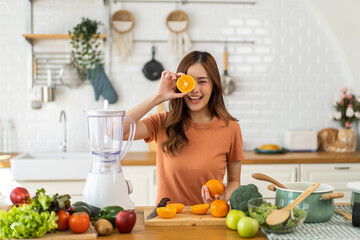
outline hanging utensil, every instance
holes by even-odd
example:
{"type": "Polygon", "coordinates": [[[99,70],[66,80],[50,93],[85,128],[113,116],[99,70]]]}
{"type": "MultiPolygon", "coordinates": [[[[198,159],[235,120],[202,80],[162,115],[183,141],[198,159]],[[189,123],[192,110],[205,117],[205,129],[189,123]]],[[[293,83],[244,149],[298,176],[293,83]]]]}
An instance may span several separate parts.
{"type": "Polygon", "coordinates": [[[226,95],[228,95],[232,93],[235,89],[235,84],[230,76],[229,77],[228,70],[228,54],[227,50],[226,45],[225,45],[223,57],[224,65],[224,73],[221,80],[223,90],[223,94],[226,95]]]}
{"type": "Polygon", "coordinates": [[[316,182],[311,185],[289,205],[279,210],[275,209],[268,215],[266,219],[266,223],[271,226],[278,225],[282,223],[288,219],[290,215],[290,210],[291,210],[295,207],[314,191],[314,190],[320,186],[320,182],[316,182]]]}
{"type": "Polygon", "coordinates": [[[155,48],[156,47],[152,46],[152,59],[144,65],[142,71],[145,77],[150,80],[153,81],[160,79],[162,71],[164,71],[164,68],[161,63],[155,60],[155,48]]]}
{"type": "Polygon", "coordinates": [[[255,173],[251,175],[253,176],[252,177],[258,180],[271,182],[272,183],[281,188],[287,189],[287,187],[282,184],[274,179],[264,174],[260,173],[255,173]]]}

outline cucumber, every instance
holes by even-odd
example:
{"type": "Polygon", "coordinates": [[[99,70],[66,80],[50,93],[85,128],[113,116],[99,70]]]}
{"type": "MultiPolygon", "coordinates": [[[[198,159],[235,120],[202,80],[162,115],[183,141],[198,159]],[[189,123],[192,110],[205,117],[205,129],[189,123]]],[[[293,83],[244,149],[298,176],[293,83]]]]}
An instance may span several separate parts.
{"type": "Polygon", "coordinates": [[[85,206],[90,209],[90,207],[86,202],[80,201],[78,201],[74,203],[73,202],[72,207],[82,206],[85,206]]]}
{"type": "Polygon", "coordinates": [[[84,205],[81,205],[73,207],[72,212],[73,213],[80,212],[84,212],[89,215],[90,219],[92,216],[91,212],[90,208],[89,208],[84,205]]]}

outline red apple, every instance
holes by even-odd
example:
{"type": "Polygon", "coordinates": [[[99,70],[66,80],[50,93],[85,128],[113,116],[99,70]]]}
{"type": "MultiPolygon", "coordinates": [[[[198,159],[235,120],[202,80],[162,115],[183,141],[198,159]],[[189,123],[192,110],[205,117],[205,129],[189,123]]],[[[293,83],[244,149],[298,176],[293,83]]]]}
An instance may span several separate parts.
{"type": "Polygon", "coordinates": [[[18,187],[14,189],[13,189],[10,195],[11,202],[14,204],[29,203],[31,198],[29,193],[28,190],[22,187],[18,187]]]}
{"type": "Polygon", "coordinates": [[[115,221],[118,229],[120,233],[130,233],[132,230],[136,222],[136,215],[134,211],[130,210],[122,210],[124,211],[120,211],[116,216],[115,221]]]}

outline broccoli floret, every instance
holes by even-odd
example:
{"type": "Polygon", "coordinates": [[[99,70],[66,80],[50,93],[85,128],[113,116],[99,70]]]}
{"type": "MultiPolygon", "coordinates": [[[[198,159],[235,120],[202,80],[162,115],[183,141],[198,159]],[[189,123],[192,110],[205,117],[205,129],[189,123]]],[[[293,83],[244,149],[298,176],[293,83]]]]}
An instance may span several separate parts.
{"type": "Polygon", "coordinates": [[[242,211],[249,217],[248,206],[247,204],[250,199],[258,198],[262,198],[262,196],[258,190],[257,186],[253,184],[250,184],[246,185],[242,185],[240,186],[232,192],[230,199],[230,204],[232,209],[236,209],[242,211]]]}

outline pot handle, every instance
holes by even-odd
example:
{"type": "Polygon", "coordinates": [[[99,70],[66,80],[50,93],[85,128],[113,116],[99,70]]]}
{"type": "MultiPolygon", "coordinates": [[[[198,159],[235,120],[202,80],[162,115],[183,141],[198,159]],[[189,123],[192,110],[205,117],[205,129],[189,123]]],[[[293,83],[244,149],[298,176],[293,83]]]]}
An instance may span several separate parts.
{"type": "Polygon", "coordinates": [[[327,200],[337,198],[342,198],[344,195],[344,193],[340,192],[336,193],[332,193],[324,194],[321,195],[321,200],[327,200]]]}
{"type": "Polygon", "coordinates": [[[267,186],[267,189],[271,191],[275,191],[276,189],[275,190],[275,185],[273,184],[271,184],[267,186]]]}

